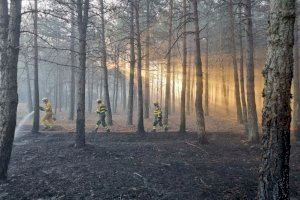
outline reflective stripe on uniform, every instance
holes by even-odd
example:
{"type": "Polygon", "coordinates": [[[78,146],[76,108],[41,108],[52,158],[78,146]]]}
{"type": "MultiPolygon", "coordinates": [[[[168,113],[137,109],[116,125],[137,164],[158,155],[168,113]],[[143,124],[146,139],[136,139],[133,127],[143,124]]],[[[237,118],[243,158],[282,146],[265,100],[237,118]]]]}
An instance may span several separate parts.
{"type": "Polygon", "coordinates": [[[156,108],[154,111],[154,115],[160,117],[162,114],[162,112],[160,108],[156,108]]]}
{"type": "Polygon", "coordinates": [[[99,104],[97,107],[97,113],[105,113],[107,110],[104,104],[99,104]]]}

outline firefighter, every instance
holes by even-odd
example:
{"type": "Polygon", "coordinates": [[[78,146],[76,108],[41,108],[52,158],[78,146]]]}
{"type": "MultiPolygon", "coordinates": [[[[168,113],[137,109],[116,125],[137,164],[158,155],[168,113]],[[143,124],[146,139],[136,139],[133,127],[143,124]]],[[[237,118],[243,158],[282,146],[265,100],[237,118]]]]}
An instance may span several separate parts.
{"type": "Polygon", "coordinates": [[[52,125],[54,121],[52,109],[52,106],[48,99],[49,98],[43,98],[42,101],[44,104],[44,106],[40,108],[40,110],[45,111],[45,115],[42,117],[41,122],[45,127],[44,129],[46,130],[47,129],[51,129],[52,127],[52,125]]]}
{"type": "Polygon", "coordinates": [[[164,127],[164,130],[167,131],[167,127],[165,126],[163,126],[162,119],[162,113],[161,109],[159,105],[159,103],[155,102],[154,104],[155,108],[154,111],[154,115],[153,130],[151,131],[156,132],[156,126],[159,125],[160,127],[164,127]]]}
{"type": "Polygon", "coordinates": [[[103,104],[101,99],[98,99],[97,102],[96,112],[99,116],[99,120],[97,122],[96,127],[94,132],[97,133],[99,126],[101,125],[105,128],[108,133],[110,132],[110,130],[106,123],[106,114],[107,110],[105,105],[103,104]]]}

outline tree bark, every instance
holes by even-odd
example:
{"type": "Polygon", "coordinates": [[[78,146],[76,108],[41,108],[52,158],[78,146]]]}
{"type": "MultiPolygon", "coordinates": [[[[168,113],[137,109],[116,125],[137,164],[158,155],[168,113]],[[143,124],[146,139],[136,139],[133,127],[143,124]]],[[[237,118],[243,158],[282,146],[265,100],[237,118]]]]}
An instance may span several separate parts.
{"type": "Polygon", "coordinates": [[[192,69],[191,59],[192,61],[191,56],[191,54],[189,53],[188,69],[187,84],[187,101],[186,99],[187,103],[186,102],[187,110],[187,114],[190,115],[191,109],[191,75],[192,77],[191,70],[192,72],[191,68],[192,69]]]}
{"type": "Polygon", "coordinates": [[[205,115],[208,116],[209,116],[209,71],[208,73],[209,67],[208,69],[209,61],[209,37],[208,39],[209,35],[209,27],[206,27],[207,31],[206,36],[206,51],[205,68],[205,115]]]}
{"type": "MultiPolygon", "coordinates": [[[[295,59],[294,64],[294,82],[293,80],[294,88],[294,99],[293,112],[294,110],[293,117],[294,117],[293,121],[295,136],[297,141],[300,141],[300,76],[299,57],[299,39],[298,32],[299,34],[298,27],[299,27],[298,22],[298,16],[296,16],[295,27],[295,37],[294,56],[295,59]]],[[[298,12],[298,7],[296,4],[297,14],[298,12]]]]}
{"type": "Polygon", "coordinates": [[[34,13],[34,56],[34,115],[33,120],[32,133],[36,134],[37,133],[39,132],[40,118],[40,113],[39,106],[40,108],[39,101],[39,83],[38,60],[38,36],[38,27],[37,23],[38,19],[38,5],[37,0],[35,0],[34,3],[35,10],[34,13]]]}
{"type": "Polygon", "coordinates": [[[133,104],[134,86],[134,77],[135,59],[134,40],[135,39],[134,34],[134,0],[130,0],[130,69],[129,86],[128,101],[127,120],[127,125],[133,125],[133,104]]]}
{"type": "Polygon", "coordinates": [[[139,12],[139,2],[136,2],[135,6],[135,10],[136,28],[137,52],[137,56],[138,60],[137,61],[137,68],[138,88],[138,107],[137,126],[137,131],[135,131],[139,134],[144,134],[145,132],[144,128],[143,103],[143,95],[142,76],[142,51],[140,35],[140,30],[139,17],[140,19],[139,12]]]}
{"type": "Polygon", "coordinates": [[[28,61],[25,61],[25,65],[27,77],[27,99],[28,103],[27,101],[28,112],[32,112],[33,110],[32,94],[31,87],[30,72],[28,64],[28,61]]]}
{"type": "Polygon", "coordinates": [[[58,93],[59,101],[59,112],[63,111],[62,110],[62,106],[63,102],[62,103],[63,99],[62,97],[63,95],[63,87],[62,78],[63,72],[59,67],[60,66],[56,66],[58,67],[58,86],[59,85],[58,89],[59,95],[58,93]]]}
{"type": "MultiPolygon", "coordinates": [[[[179,132],[181,133],[185,133],[186,131],[186,76],[187,58],[187,45],[186,30],[187,32],[186,23],[186,17],[187,11],[186,0],[183,0],[183,24],[183,36],[182,40],[183,44],[183,52],[182,71],[182,77],[183,77],[182,81],[181,100],[181,106],[180,123],[180,127],[179,132]]],[[[174,101],[173,104],[175,103],[174,101]]],[[[174,88],[174,85],[173,86],[174,88]]]]}
{"type": "Polygon", "coordinates": [[[54,109],[54,113],[57,113],[58,106],[59,102],[58,104],[59,100],[58,95],[59,95],[58,93],[59,87],[58,78],[59,80],[58,76],[59,78],[59,70],[57,65],[56,67],[56,78],[55,82],[54,95],[55,102],[54,109]]]}
{"type": "Polygon", "coordinates": [[[171,57],[172,49],[171,51],[172,46],[172,42],[173,16],[173,0],[170,0],[169,3],[169,24],[168,43],[168,47],[169,51],[167,57],[166,76],[166,85],[165,96],[165,100],[164,119],[164,125],[167,126],[168,126],[169,111],[170,105],[170,97],[171,93],[170,89],[171,75],[171,57]]]}
{"type": "Polygon", "coordinates": [[[149,118],[149,114],[150,96],[150,79],[149,81],[150,74],[149,70],[150,66],[150,19],[151,15],[150,10],[150,0],[148,0],[146,1],[147,7],[146,20],[147,27],[146,38],[146,43],[145,67],[145,104],[144,102],[145,108],[144,115],[145,119],[147,119],[149,118]]]}
{"type": "Polygon", "coordinates": [[[126,79],[125,75],[122,74],[122,92],[123,96],[122,94],[123,98],[123,102],[122,100],[123,106],[123,110],[125,113],[127,104],[126,89],[126,79]]]}
{"type": "Polygon", "coordinates": [[[257,117],[256,104],[255,95],[254,68],[254,51],[253,38],[253,34],[252,27],[253,29],[252,20],[252,9],[251,0],[246,0],[245,4],[246,24],[246,31],[247,53],[247,59],[246,63],[247,67],[247,102],[248,102],[247,106],[248,116],[248,126],[247,124],[248,137],[249,141],[255,143],[259,142],[259,137],[258,126],[257,117]]]}
{"type": "Polygon", "coordinates": [[[228,8],[229,20],[230,24],[229,28],[230,36],[230,48],[233,65],[234,75],[235,98],[237,117],[238,123],[242,123],[243,121],[241,104],[239,86],[239,80],[237,63],[236,52],[235,26],[235,22],[233,10],[233,4],[232,0],[229,0],[228,8]]]}
{"type": "MultiPolygon", "coordinates": [[[[245,133],[248,134],[247,121],[248,121],[247,118],[248,113],[247,112],[247,108],[245,91],[244,76],[244,56],[243,37],[243,25],[242,10],[242,6],[243,2],[240,2],[239,5],[239,15],[238,13],[239,21],[239,36],[240,54],[240,75],[241,101],[242,106],[243,122],[245,126],[245,133]]],[[[251,21],[251,25],[252,23],[252,19],[250,19],[251,21]]],[[[251,30],[252,32],[252,28],[251,26],[251,30]]],[[[245,20],[248,21],[248,19],[245,20]]],[[[252,17],[251,15],[250,17],[252,17]]],[[[253,36],[252,37],[253,39],[253,36]]]]}
{"type": "Polygon", "coordinates": [[[68,119],[73,121],[74,120],[75,102],[75,69],[76,65],[75,48],[75,22],[74,9],[72,6],[71,11],[71,41],[70,45],[71,55],[71,71],[70,90],[70,102],[69,115],[68,119]]]}
{"type": "Polygon", "coordinates": [[[80,148],[85,146],[85,97],[86,75],[86,36],[88,20],[89,4],[89,0],[84,0],[84,4],[82,0],[77,0],[77,19],[78,23],[79,41],[79,69],[77,87],[77,108],[76,131],[76,139],[75,141],[76,147],[80,148]]]}
{"type": "Polygon", "coordinates": [[[286,199],[290,199],[289,188],[289,169],[290,145],[291,101],[291,86],[293,75],[293,56],[294,34],[295,10],[295,0],[270,0],[270,6],[268,36],[268,51],[266,64],[263,73],[265,80],[263,95],[264,99],[262,121],[263,138],[262,143],[263,150],[259,174],[258,199],[263,200],[271,199],[275,200],[286,199]]]}
{"type": "Polygon", "coordinates": [[[199,24],[198,9],[197,0],[192,1],[193,5],[193,9],[195,32],[194,34],[195,38],[196,51],[195,54],[196,75],[196,94],[195,103],[196,117],[197,129],[198,139],[200,143],[206,143],[207,141],[205,129],[205,125],[203,108],[202,104],[203,86],[203,80],[202,63],[201,58],[200,37],[200,31],[199,24]]]}
{"type": "Polygon", "coordinates": [[[18,102],[17,83],[17,68],[19,52],[20,27],[21,19],[21,0],[15,0],[10,2],[10,16],[8,13],[8,5],[7,0],[2,0],[0,3],[0,89],[0,151],[0,180],[7,180],[7,172],[12,150],[13,145],[14,135],[16,124],[16,115],[18,102]]]}
{"type": "Polygon", "coordinates": [[[105,102],[107,109],[107,121],[108,125],[112,125],[113,123],[112,116],[112,112],[111,107],[109,90],[108,79],[107,59],[106,44],[105,24],[104,9],[104,0],[99,0],[100,5],[101,27],[101,44],[102,42],[101,50],[102,58],[101,60],[103,69],[104,79],[104,96],[105,102]]]}
{"type": "Polygon", "coordinates": [[[117,58],[115,72],[115,78],[114,76],[115,82],[114,80],[115,84],[114,94],[113,103],[114,101],[113,112],[116,113],[117,113],[118,96],[119,94],[119,78],[120,74],[119,69],[119,58],[117,58]]]}
{"type": "Polygon", "coordinates": [[[172,101],[171,106],[171,110],[174,114],[176,111],[176,101],[175,103],[176,99],[176,77],[175,79],[176,69],[175,64],[173,64],[172,67],[172,98],[171,103],[172,101]]]}

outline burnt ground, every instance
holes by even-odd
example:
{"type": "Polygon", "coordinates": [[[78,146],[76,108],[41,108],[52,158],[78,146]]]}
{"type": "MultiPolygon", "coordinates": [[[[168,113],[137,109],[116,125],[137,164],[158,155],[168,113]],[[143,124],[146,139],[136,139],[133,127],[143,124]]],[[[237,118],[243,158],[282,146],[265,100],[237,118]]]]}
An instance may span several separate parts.
{"type": "MultiPolygon", "coordinates": [[[[44,133],[38,136],[28,135],[18,139],[15,143],[9,173],[9,181],[0,184],[0,199],[144,199],[254,199],[257,188],[258,167],[260,150],[258,146],[249,146],[243,143],[241,135],[231,134],[225,133],[208,133],[210,142],[207,146],[200,146],[195,143],[197,138],[195,134],[180,135],[175,133],[153,133],[141,136],[135,134],[117,133],[107,134],[87,135],[87,146],[83,149],[76,149],[73,144],[74,135],[69,133],[44,133]]],[[[299,145],[293,145],[291,157],[291,196],[295,199],[300,199],[300,149],[299,145]]]]}

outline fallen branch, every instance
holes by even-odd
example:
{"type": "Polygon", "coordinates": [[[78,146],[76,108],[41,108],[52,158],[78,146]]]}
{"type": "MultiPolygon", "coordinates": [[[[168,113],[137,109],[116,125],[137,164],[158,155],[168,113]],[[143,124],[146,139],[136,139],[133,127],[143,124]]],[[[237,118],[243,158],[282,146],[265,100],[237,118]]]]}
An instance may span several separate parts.
{"type": "Polygon", "coordinates": [[[208,152],[196,145],[186,141],[185,143],[188,145],[192,146],[198,149],[199,149],[205,153],[207,154],[205,155],[209,155],[208,152]]]}

